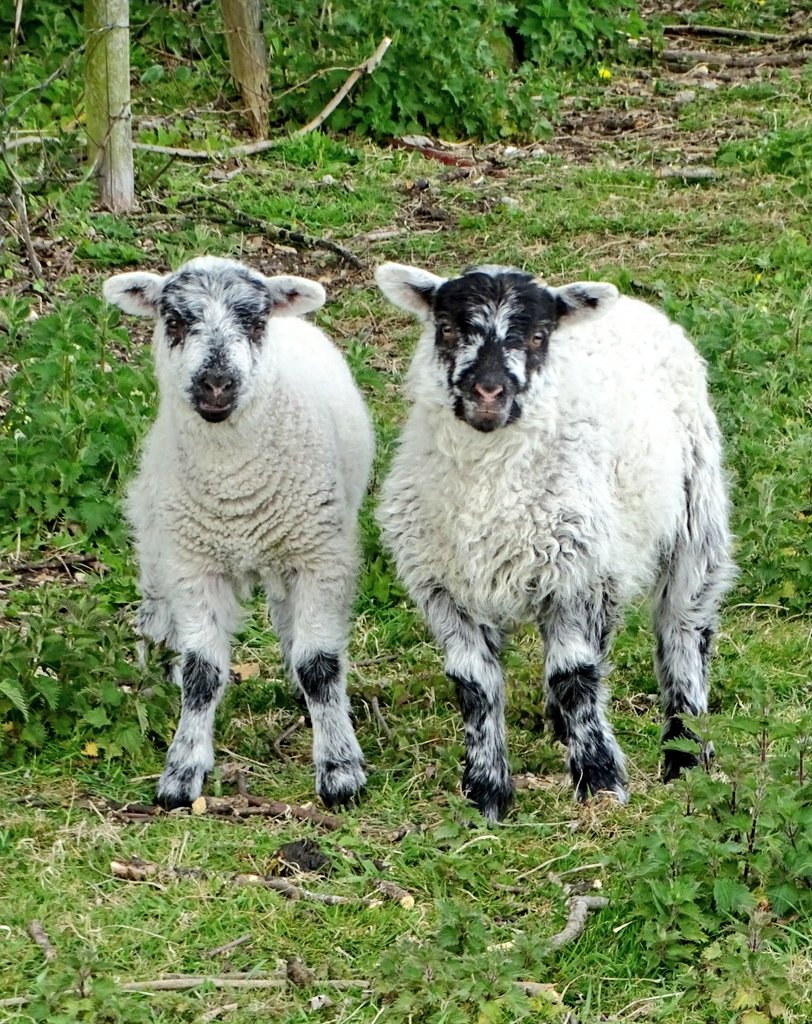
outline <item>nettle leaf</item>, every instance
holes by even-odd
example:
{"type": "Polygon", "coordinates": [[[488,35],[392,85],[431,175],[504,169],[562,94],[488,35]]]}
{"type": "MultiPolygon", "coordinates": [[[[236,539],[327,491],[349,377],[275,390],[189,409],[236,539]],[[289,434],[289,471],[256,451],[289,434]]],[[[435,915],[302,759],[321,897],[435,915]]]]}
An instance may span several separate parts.
{"type": "Polygon", "coordinates": [[[18,686],[9,680],[0,680],[0,692],[23,716],[26,721],[29,714],[28,705],[22,692],[18,686]]]}
{"type": "Polygon", "coordinates": [[[86,722],[94,728],[101,729],[110,723],[110,721],[104,708],[92,708],[86,712],[83,717],[86,722]]]}
{"type": "Polygon", "coordinates": [[[753,895],[744,884],[734,879],[726,878],[716,878],[713,887],[713,895],[715,904],[718,910],[723,913],[734,913],[751,909],[756,904],[753,895]]]}

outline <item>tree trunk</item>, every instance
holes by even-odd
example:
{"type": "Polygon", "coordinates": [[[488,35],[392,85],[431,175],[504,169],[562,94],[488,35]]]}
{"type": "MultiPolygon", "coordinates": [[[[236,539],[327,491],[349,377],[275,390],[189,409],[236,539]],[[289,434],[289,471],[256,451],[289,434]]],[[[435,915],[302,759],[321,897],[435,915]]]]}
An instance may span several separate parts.
{"type": "Polygon", "coordinates": [[[262,29],[262,0],[220,0],[224,22],[232,76],[236,83],[246,108],[246,114],[253,137],[257,139],[266,139],[268,135],[268,110],[269,106],[268,87],[267,50],[262,29]]]}
{"type": "Polygon", "coordinates": [[[134,204],[134,184],[131,127],[129,39],[129,0],[85,0],[86,57],[85,64],[85,102],[89,165],[95,169],[101,203],[110,210],[120,213],[130,211],[134,204]]]}

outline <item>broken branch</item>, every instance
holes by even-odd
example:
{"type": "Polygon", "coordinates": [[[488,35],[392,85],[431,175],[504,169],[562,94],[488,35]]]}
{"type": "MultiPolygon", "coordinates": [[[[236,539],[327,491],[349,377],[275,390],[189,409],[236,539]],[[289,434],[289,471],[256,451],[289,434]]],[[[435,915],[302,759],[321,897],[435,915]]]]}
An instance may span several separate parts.
{"type": "Polygon", "coordinates": [[[230,212],[232,217],[226,222],[260,231],[283,242],[289,242],[307,248],[323,249],[338,255],[357,269],[362,266],[361,260],[346,248],[328,239],[318,238],[256,218],[248,216],[230,203],[215,196],[200,196],[182,200],[177,204],[178,208],[200,204],[215,205],[230,212]]]}
{"type": "Polygon", "coordinates": [[[289,739],[305,721],[305,716],[301,715],[274,740],[272,745],[275,752],[282,761],[289,761],[290,759],[281,748],[282,743],[289,739]]]}
{"type": "Polygon", "coordinates": [[[380,708],[377,696],[370,697],[370,707],[373,717],[381,731],[384,735],[389,743],[393,743],[394,734],[386,722],[380,708]]]}
{"type": "Polygon", "coordinates": [[[380,906],[385,899],[396,902],[406,910],[414,906],[414,898],[405,890],[391,882],[379,882],[377,887],[380,897],[353,897],[330,893],[320,893],[295,884],[286,879],[273,876],[248,873],[229,873],[213,876],[200,869],[184,867],[162,868],[157,864],[135,857],[128,861],[112,860],[110,866],[112,875],[116,878],[134,882],[186,878],[206,879],[210,877],[217,877],[237,885],[255,885],[271,889],[292,900],[312,901],[326,905],[359,905],[371,908],[380,906]]]}
{"type": "Polygon", "coordinates": [[[52,960],[57,957],[57,952],[50,940],[41,923],[37,920],[33,920],[28,924],[28,929],[31,936],[36,943],[42,950],[46,960],[52,960]]]}
{"type": "Polygon", "coordinates": [[[339,90],[318,115],[305,125],[294,132],[293,136],[301,136],[309,133],[320,127],[321,125],[344,99],[363,74],[369,75],[377,68],[386,52],[391,44],[391,38],[384,37],[374,53],[364,62],[352,71],[339,90]]]}
{"type": "Polygon", "coordinates": [[[608,898],[601,896],[590,896],[585,895],[571,897],[568,902],[569,916],[564,928],[559,932],[550,937],[547,941],[552,949],[558,949],[569,942],[574,941],[584,930],[589,911],[605,908],[609,903],[608,898]]]}

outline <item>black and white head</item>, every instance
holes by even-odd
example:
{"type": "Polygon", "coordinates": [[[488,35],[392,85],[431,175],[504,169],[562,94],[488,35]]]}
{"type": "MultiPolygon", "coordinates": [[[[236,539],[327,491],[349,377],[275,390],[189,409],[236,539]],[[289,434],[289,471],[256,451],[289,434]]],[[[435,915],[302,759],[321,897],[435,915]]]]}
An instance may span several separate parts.
{"type": "Polygon", "coordinates": [[[145,272],[122,273],[109,278],[102,287],[105,298],[129,314],[156,319],[154,339],[156,368],[162,390],[169,387],[207,422],[218,423],[227,420],[234,411],[245,406],[251,400],[258,366],[265,356],[266,329],[272,316],[299,316],[318,308],[325,302],[325,291],[319,283],[295,276],[268,277],[237,262],[213,257],[198,257],[166,276],[145,272]]]}
{"type": "Polygon", "coordinates": [[[378,268],[375,276],[380,289],[395,305],[420,317],[424,324],[424,338],[432,345],[432,364],[441,380],[445,399],[456,416],[478,431],[489,432],[516,422],[522,415],[524,401],[546,363],[551,337],[560,326],[603,315],[619,299],[616,287],[606,283],[580,282],[556,288],[544,285],[528,273],[511,268],[489,265],[475,267],[454,278],[446,279],[416,267],[387,263],[378,268]]]}

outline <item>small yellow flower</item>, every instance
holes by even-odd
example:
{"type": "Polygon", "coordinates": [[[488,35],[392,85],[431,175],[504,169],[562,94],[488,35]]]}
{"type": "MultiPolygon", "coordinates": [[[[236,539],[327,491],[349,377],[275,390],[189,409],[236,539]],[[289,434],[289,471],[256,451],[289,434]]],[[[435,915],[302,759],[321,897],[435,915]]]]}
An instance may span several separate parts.
{"type": "Polygon", "coordinates": [[[92,741],[87,741],[82,748],[82,753],[87,756],[93,758],[98,757],[99,753],[98,745],[92,741]]]}
{"type": "Polygon", "coordinates": [[[759,272],[754,275],[754,280],[756,284],[760,283],[762,278],[762,274],[759,272]]]}
{"type": "Polygon", "coordinates": [[[600,67],[598,70],[598,76],[601,80],[606,81],[611,80],[612,76],[612,72],[608,69],[604,67],[600,67]]]}

